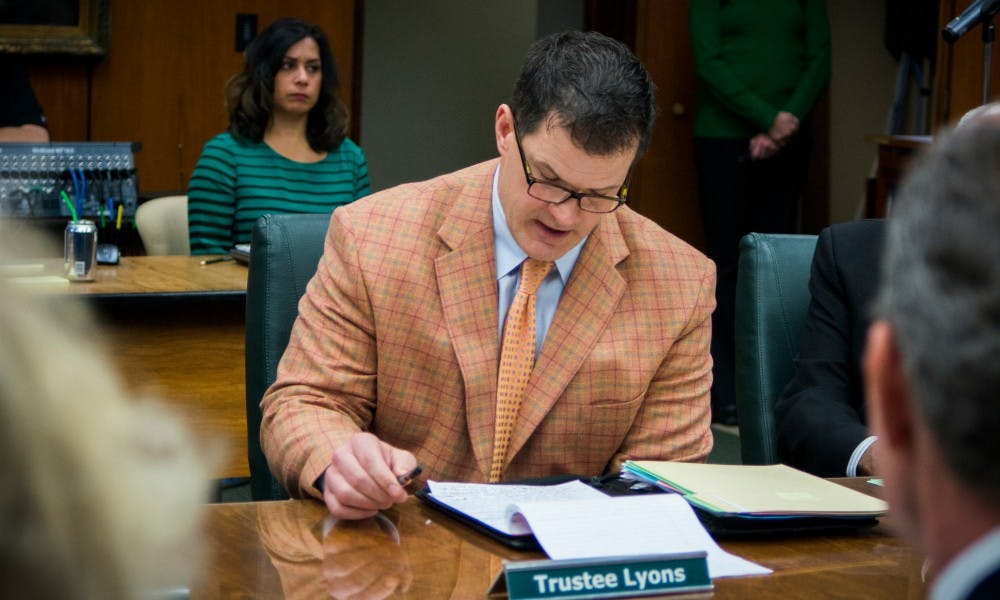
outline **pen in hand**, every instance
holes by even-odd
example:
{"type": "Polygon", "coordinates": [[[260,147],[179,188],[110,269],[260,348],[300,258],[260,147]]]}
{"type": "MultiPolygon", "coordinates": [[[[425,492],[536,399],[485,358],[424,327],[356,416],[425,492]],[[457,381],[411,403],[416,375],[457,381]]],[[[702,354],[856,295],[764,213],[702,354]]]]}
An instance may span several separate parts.
{"type": "Polygon", "coordinates": [[[414,479],[422,473],[423,469],[422,465],[418,464],[413,470],[407,473],[397,476],[397,481],[400,485],[405,487],[407,485],[414,479]]]}
{"type": "Polygon", "coordinates": [[[206,265],[218,263],[233,260],[233,256],[223,256],[215,258],[203,260],[199,263],[202,265],[206,265]]]}

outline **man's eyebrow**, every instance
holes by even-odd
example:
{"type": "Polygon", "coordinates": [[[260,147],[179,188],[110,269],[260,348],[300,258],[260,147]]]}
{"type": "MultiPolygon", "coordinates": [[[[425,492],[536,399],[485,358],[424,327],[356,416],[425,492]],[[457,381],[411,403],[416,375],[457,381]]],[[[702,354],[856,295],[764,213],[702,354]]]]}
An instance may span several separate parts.
{"type": "Polygon", "coordinates": [[[567,182],[563,179],[544,161],[535,162],[535,170],[539,172],[539,177],[535,178],[540,182],[557,184],[567,188],[569,190],[585,194],[609,195],[609,192],[617,192],[622,184],[615,184],[607,186],[603,188],[591,188],[582,190],[569,187],[567,182]],[[546,172],[551,175],[545,175],[546,172]]]}

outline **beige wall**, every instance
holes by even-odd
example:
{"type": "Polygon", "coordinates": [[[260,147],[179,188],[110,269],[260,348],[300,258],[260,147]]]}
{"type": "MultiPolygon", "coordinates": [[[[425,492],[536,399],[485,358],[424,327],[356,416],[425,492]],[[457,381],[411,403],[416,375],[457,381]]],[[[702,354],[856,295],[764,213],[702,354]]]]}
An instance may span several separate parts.
{"type": "Polygon", "coordinates": [[[876,155],[876,145],[868,137],[886,130],[894,94],[897,66],[892,56],[883,46],[885,1],[857,0],[827,0],[832,40],[832,61],[830,135],[830,219],[832,223],[853,220],[858,213],[864,197],[865,181],[872,169],[876,155]]]}
{"type": "Polygon", "coordinates": [[[400,183],[426,179],[496,156],[492,119],[499,104],[507,100],[528,45],[536,38],[537,0],[509,0],[503,3],[480,0],[435,0],[431,2],[400,2],[396,0],[366,0],[362,75],[361,144],[367,156],[373,191],[400,183]]]}
{"type": "MultiPolygon", "coordinates": [[[[367,154],[374,189],[434,176],[496,155],[491,131],[492,117],[498,103],[507,99],[525,50],[540,30],[538,0],[513,0],[503,3],[480,0],[436,0],[432,2],[402,3],[391,0],[366,0],[361,119],[362,145],[367,154]],[[503,6],[503,27],[497,25],[499,6],[503,6]],[[459,82],[473,82],[461,89],[454,86],[459,82]]],[[[868,138],[885,130],[894,92],[897,65],[883,45],[884,1],[860,0],[827,0],[833,47],[830,128],[830,222],[839,222],[854,219],[864,198],[865,182],[875,161],[876,145],[868,138]]],[[[571,13],[574,3],[563,3],[571,13]]]]}

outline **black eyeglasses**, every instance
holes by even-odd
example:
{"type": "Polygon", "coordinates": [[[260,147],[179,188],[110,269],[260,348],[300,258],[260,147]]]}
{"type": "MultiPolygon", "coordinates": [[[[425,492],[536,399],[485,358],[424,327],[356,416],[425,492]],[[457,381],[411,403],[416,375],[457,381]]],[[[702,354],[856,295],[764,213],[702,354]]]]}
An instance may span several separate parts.
{"type": "Polygon", "coordinates": [[[627,202],[627,197],[631,174],[631,166],[624,181],[620,188],[617,196],[608,196],[597,194],[585,194],[565,188],[557,184],[536,180],[531,173],[531,169],[526,160],[517,128],[515,123],[514,133],[528,187],[527,194],[533,198],[551,204],[560,204],[572,198],[576,199],[580,208],[585,211],[595,213],[611,213],[627,202]]]}

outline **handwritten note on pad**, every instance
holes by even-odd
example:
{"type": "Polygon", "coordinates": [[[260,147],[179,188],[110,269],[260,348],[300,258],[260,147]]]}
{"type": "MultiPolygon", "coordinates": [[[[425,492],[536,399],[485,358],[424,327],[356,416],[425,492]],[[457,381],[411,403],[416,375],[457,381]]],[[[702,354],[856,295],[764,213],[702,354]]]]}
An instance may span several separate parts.
{"type": "Polygon", "coordinates": [[[606,495],[579,481],[550,486],[532,485],[505,485],[440,482],[430,481],[428,485],[435,499],[499,531],[512,535],[530,535],[532,531],[523,520],[512,518],[507,510],[512,504],[551,500],[560,502],[578,499],[604,499],[606,495]]]}
{"type": "Polygon", "coordinates": [[[721,549],[709,535],[684,499],[674,494],[610,497],[578,481],[556,486],[518,486],[429,482],[430,490],[437,500],[445,502],[479,520],[511,533],[532,533],[550,558],[557,559],[647,555],[705,551],[711,578],[771,573],[768,569],[728,553],[721,549]]]}

